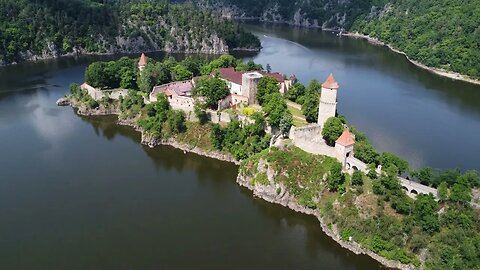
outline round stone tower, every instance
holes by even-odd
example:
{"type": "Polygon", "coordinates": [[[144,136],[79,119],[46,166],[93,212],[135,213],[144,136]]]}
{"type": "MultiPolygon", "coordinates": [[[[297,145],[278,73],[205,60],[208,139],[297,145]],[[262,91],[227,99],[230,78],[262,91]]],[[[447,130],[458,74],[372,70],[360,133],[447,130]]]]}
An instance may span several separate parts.
{"type": "Polygon", "coordinates": [[[263,75],[257,72],[251,72],[247,73],[242,74],[242,95],[248,97],[248,105],[257,103],[256,99],[257,87],[258,83],[263,76],[263,75]]]}
{"type": "Polygon", "coordinates": [[[336,116],[337,96],[337,92],[339,88],[338,84],[335,80],[333,74],[330,74],[327,80],[322,84],[322,88],[320,98],[319,107],[318,120],[318,124],[323,127],[328,118],[336,116]]]}

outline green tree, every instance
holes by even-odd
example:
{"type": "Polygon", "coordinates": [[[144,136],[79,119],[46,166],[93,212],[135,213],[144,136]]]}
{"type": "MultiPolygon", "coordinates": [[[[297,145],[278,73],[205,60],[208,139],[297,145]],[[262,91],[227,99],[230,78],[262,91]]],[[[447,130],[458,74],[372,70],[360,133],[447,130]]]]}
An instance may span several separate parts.
{"type": "Polygon", "coordinates": [[[173,110],[172,110],[168,112],[167,122],[172,132],[176,133],[180,133],[185,131],[186,128],[185,123],[185,115],[183,111],[173,110]]]}
{"type": "Polygon", "coordinates": [[[173,70],[173,74],[174,80],[179,81],[189,80],[192,78],[193,74],[192,72],[188,70],[185,66],[179,64],[175,66],[173,70]]]}
{"type": "Polygon", "coordinates": [[[342,171],[342,166],[340,163],[336,162],[331,166],[330,172],[327,178],[327,180],[328,186],[331,191],[335,191],[339,190],[342,185],[344,184],[345,180],[345,176],[342,171]]]}
{"type": "Polygon", "coordinates": [[[193,91],[195,96],[201,96],[205,97],[205,103],[207,107],[216,108],[218,105],[218,101],[226,97],[230,92],[226,82],[219,78],[215,77],[211,78],[203,78],[198,81],[193,91]]]}
{"type": "Polygon", "coordinates": [[[376,170],[376,165],[374,163],[370,163],[368,166],[368,171],[367,175],[370,179],[374,180],[377,179],[378,176],[376,170]]]}
{"type": "Polygon", "coordinates": [[[447,200],[448,198],[448,186],[446,182],[442,182],[438,187],[437,189],[438,195],[439,200],[442,201],[442,202],[447,200]]]}
{"type": "Polygon", "coordinates": [[[352,179],[352,185],[357,186],[362,186],[363,184],[363,174],[360,170],[356,170],[353,172],[352,179]]]}
{"type": "Polygon", "coordinates": [[[279,127],[280,131],[284,137],[288,135],[292,125],[293,125],[293,118],[291,113],[287,110],[285,110],[279,124],[279,127]]]}
{"type": "Polygon", "coordinates": [[[134,90],[137,89],[136,78],[137,78],[137,74],[132,70],[126,67],[123,67],[121,72],[121,76],[120,87],[124,89],[130,89],[134,90]]]}
{"type": "Polygon", "coordinates": [[[256,97],[259,104],[263,106],[264,103],[268,101],[266,97],[270,97],[270,94],[279,93],[280,88],[276,79],[271,77],[263,76],[260,80],[257,86],[257,92],[256,97]]]}
{"type": "Polygon", "coordinates": [[[290,88],[286,94],[286,98],[294,102],[297,102],[298,104],[298,99],[303,96],[305,95],[306,88],[305,87],[305,86],[300,83],[296,82],[298,83],[293,84],[290,88]]]}
{"type": "Polygon", "coordinates": [[[195,115],[198,119],[200,124],[203,125],[208,122],[208,115],[205,109],[206,109],[206,104],[198,100],[196,100],[194,104],[194,111],[195,115]]]}
{"type": "Polygon", "coordinates": [[[354,144],[355,157],[364,162],[368,164],[376,164],[378,163],[379,155],[371,144],[367,141],[358,141],[357,137],[355,137],[356,141],[355,146],[354,144]]]}
{"type": "Polygon", "coordinates": [[[320,93],[321,89],[321,85],[317,80],[312,80],[306,88],[305,91],[305,95],[297,97],[297,102],[302,104],[302,111],[306,118],[307,122],[317,122],[318,117],[319,103],[320,93]]]}
{"type": "Polygon", "coordinates": [[[387,168],[392,165],[396,167],[397,168],[399,173],[401,173],[407,171],[408,167],[408,162],[402,159],[393,153],[385,152],[383,153],[382,153],[379,160],[382,167],[386,169],[387,168]]]}
{"type": "Polygon", "coordinates": [[[414,206],[414,213],[415,218],[420,224],[423,230],[431,234],[438,231],[440,227],[439,219],[438,218],[438,214],[436,213],[438,205],[433,195],[419,194],[416,198],[414,206]]]}
{"type": "Polygon", "coordinates": [[[466,204],[470,203],[471,199],[472,199],[471,194],[471,186],[470,188],[468,181],[467,183],[467,179],[464,178],[459,180],[459,182],[455,183],[451,189],[450,192],[450,199],[451,201],[466,205],[466,204]]]}
{"type": "MultiPolygon", "coordinates": [[[[282,96],[279,92],[275,92],[275,93],[267,95],[266,102],[263,107],[263,111],[267,114],[267,120],[270,126],[275,127],[279,127],[281,122],[284,117],[287,118],[289,117],[285,114],[290,114],[287,108],[287,104],[282,96]]],[[[285,124],[288,125],[288,123],[285,124]]]]}
{"type": "Polygon", "coordinates": [[[219,124],[212,124],[212,129],[210,137],[213,145],[216,149],[221,150],[222,150],[225,136],[225,133],[223,129],[221,128],[219,124]]]}
{"type": "Polygon", "coordinates": [[[105,71],[106,67],[106,63],[102,62],[96,62],[91,64],[87,67],[87,68],[85,72],[85,79],[88,84],[96,88],[102,88],[107,87],[105,83],[107,80],[105,71]]]}
{"type": "Polygon", "coordinates": [[[335,142],[340,136],[343,132],[344,128],[342,121],[339,118],[335,117],[330,117],[325,123],[325,124],[322,130],[322,135],[328,145],[332,146],[335,145],[335,142]]]}

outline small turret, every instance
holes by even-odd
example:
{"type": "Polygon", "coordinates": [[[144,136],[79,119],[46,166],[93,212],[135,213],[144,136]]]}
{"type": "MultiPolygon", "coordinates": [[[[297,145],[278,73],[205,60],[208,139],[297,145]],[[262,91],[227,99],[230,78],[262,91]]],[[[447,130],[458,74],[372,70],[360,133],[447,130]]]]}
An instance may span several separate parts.
{"type": "Polygon", "coordinates": [[[138,63],[138,69],[141,71],[143,71],[145,68],[147,64],[148,60],[148,58],[144,55],[146,54],[142,53],[140,59],[138,63]]]}

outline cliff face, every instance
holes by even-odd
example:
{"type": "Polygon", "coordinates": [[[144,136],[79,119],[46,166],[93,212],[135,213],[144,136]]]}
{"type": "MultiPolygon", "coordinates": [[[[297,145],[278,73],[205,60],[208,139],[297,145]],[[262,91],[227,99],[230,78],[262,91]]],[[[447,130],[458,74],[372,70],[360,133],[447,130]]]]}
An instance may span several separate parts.
{"type": "Polygon", "coordinates": [[[256,1],[250,0],[232,1],[234,0],[216,0],[212,1],[204,0],[190,0],[203,7],[209,8],[218,12],[225,17],[241,19],[256,19],[261,21],[279,23],[284,23],[295,26],[323,28],[324,29],[335,29],[339,30],[348,29],[357,17],[361,14],[367,13],[372,7],[371,0],[362,1],[342,0],[323,0],[315,1],[301,0],[293,1],[275,0],[271,1],[261,0],[256,1]]]}
{"type": "Polygon", "coordinates": [[[261,46],[258,38],[239,27],[229,20],[211,12],[188,4],[169,4],[144,0],[128,1],[124,6],[112,1],[100,4],[84,0],[47,0],[31,2],[26,0],[0,0],[0,65],[30,60],[53,58],[65,55],[131,53],[146,51],[156,51],[219,54],[226,53],[234,49],[258,50],[261,46]]]}
{"type": "Polygon", "coordinates": [[[409,58],[426,66],[435,68],[440,70],[440,74],[445,71],[458,73],[453,77],[465,79],[461,74],[478,81],[480,77],[480,28],[478,23],[480,19],[480,0],[425,0],[418,2],[407,0],[313,0],[191,0],[190,1],[219,12],[222,16],[241,19],[255,19],[266,22],[285,23],[290,25],[355,32],[377,39],[395,49],[405,53],[409,58]]]}

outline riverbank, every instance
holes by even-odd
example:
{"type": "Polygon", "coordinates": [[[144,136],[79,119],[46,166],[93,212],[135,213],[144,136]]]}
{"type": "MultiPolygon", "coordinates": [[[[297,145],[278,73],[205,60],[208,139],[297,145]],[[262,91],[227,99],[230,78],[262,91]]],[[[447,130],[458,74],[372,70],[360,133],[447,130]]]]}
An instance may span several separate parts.
{"type": "Polygon", "coordinates": [[[3,61],[0,61],[0,67],[3,67],[21,64],[22,63],[33,63],[41,61],[52,60],[64,58],[75,57],[92,56],[96,56],[129,55],[136,55],[142,53],[155,53],[178,54],[198,54],[213,55],[211,56],[226,54],[236,52],[243,52],[248,53],[257,52],[261,51],[262,47],[257,48],[234,48],[226,50],[218,51],[206,51],[184,50],[141,50],[106,52],[107,53],[97,52],[73,52],[60,55],[52,55],[50,54],[42,56],[37,55],[33,55],[19,62],[15,62],[7,63],[3,61]]]}
{"type": "Polygon", "coordinates": [[[474,79],[462,74],[446,70],[438,68],[430,67],[412,59],[404,52],[397,49],[391,45],[381,41],[379,39],[371,37],[367,35],[361,34],[357,32],[354,33],[348,32],[340,34],[343,36],[359,39],[365,39],[370,43],[377,46],[384,46],[388,48],[394,52],[405,56],[407,60],[418,67],[419,67],[435,74],[441,76],[470,83],[480,85],[480,80],[474,79]]]}
{"type": "MultiPolygon", "coordinates": [[[[290,195],[286,192],[278,194],[274,187],[260,186],[252,185],[252,179],[245,176],[239,171],[236,181],[239,185],[252,191],[253,195],[271,203],[279,204],[292,210],[301,213],[315,216],[319,221],[323,232],[342,247],[349,250],[358,255],[362,254],[367,255],[387,267],[408,270],[418,269],[411,265],[403,264],[398,261],[389,260],[367,249],[363,248],[360,244],[353,241],[345,241],[341,239],[338,231],[335,226],[329,227],[323,219],[318,209],[310,209],[303,206],[298,203],[296,198],[290,195]]],[[[142,128],[137,125],[135,119],[118,119],[117,124],[131,127],[142,134],[140,143],[151,148],[161,145],[167,145],[178,149],[182,151],[192,153],[203,156],[240,165],[240,161],[236,160],[232,155],[218,151],[201,149],[201,147],[185,144],[178,141],[174,138],[159,138],[146,133],[142,128]]],[[[97,116],[114,115],[119,116],[121,112],[117,109],[108,109],[104,108],[90,109],[77,102],[64,98],[58,100],[56,105],[63,106],[70,105],[78,115],[87,116],[97,116]]]]}
{"type": "MultiPolygon", "coordinates": [[[[315,216],[319,222],[321,228],[324,233],[336,242],[343,248],[347,249],[357,255],[366,255],[374,259],[383,265],[389,268],[393,268],[405,270],[410,270],[419,269],[415,267],[416,266],[404,264],[400,262],[386,259],[375,253],[367,249],[363,248],[360,244],[353,241],[345,241],[341,239],[339,231],[337,230],[335,226],[329,227],[322,217],[318,209],[310,209],[303,206],[298,203],[297,200],[286,192],[277,193],[276,187],[260,185],[252,185],[252,178],[242,175],[240,172],[236,180],[239,185],[248,189],[253,192],[253,195],[270,203],[278,204],[300,213],[315,216]]],[[[283,187],[282,190],[286,190],[283,187]]]]}

